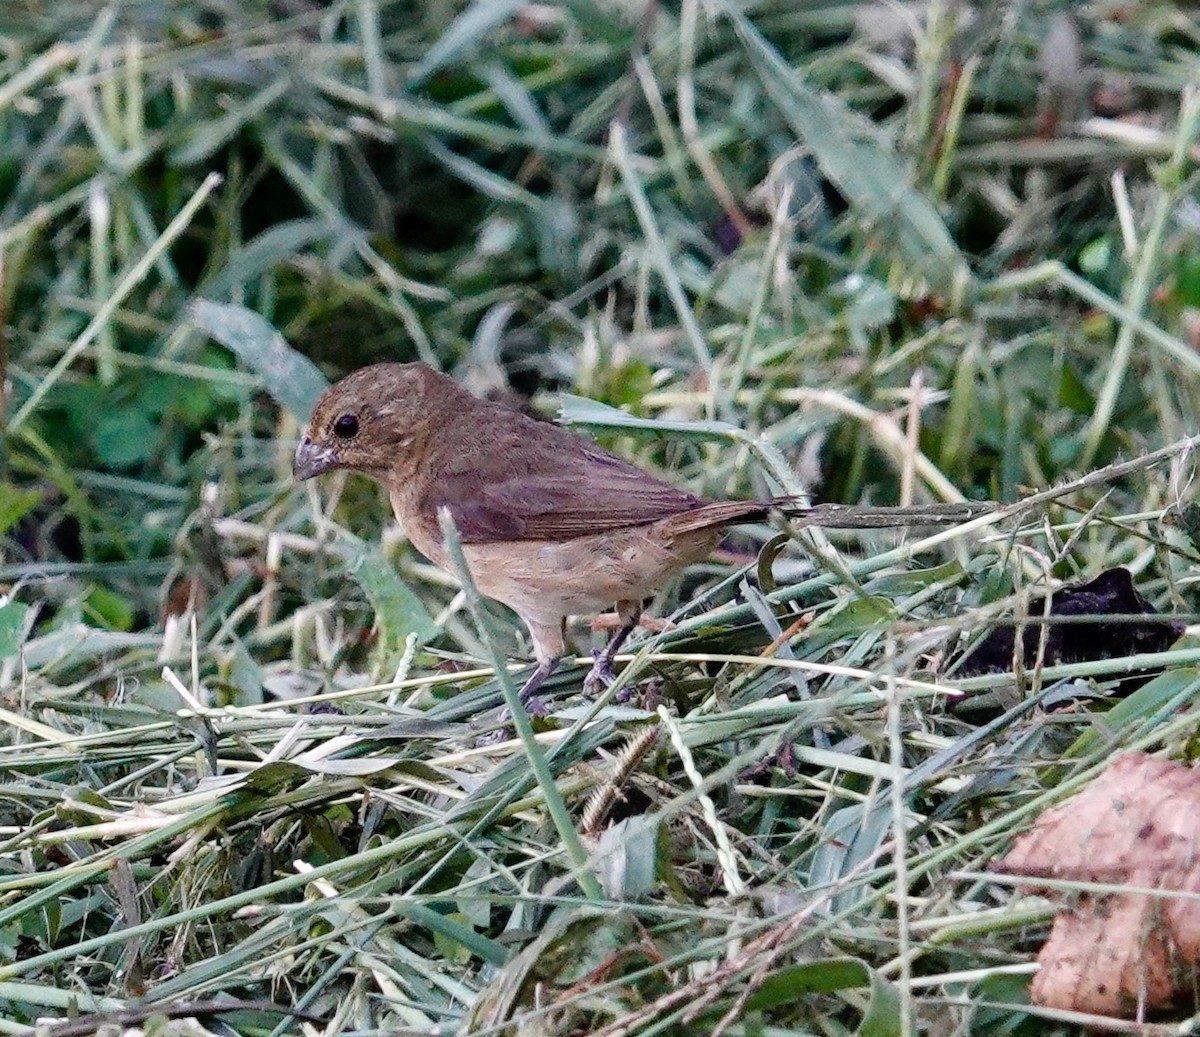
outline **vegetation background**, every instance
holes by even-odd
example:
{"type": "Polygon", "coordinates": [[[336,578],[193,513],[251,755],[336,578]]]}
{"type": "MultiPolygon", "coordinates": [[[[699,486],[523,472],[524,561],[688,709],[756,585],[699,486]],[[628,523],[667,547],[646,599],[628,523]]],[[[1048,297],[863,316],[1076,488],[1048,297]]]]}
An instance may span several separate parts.
{"type": "MultiPolygon", "coordinates": [[[[1194,756],[1200,651],[1188,636],[1152,660],[1162,674],[1125,699],[1111,697],[1129,661],[1028,660],[1016,672],[956,678],[946,663],[990,618],[1025,614],[1045,587],[1125,565],[1148,600],[1186,620],[1196,611],[1197,546],[1175,509],[1186,497],[1200,402],[1200,208],[1195,197],[1200,26],[1192,6],[1161,2],[1061,3],[425,0],[7,0],[0,8],[0,361],[6,393],[0,495],[0,1033],[24,1033],[38,1017],[93,1013],[128,1027],[159,1011],[158,1033],[197,1033],[181,1005],[204,1000],[212,1032],[630,1034],[1063,1034],[1106,1022],[1029,1007],[1026,989],[1054,907],[988,871],[1019,830],[1129,747],[1194,756]],[[565,669],[538,742],[478,743],[501,724],[496,664],[523,657],[520,627],[498,607],[482,610],[392,531],[382,495],[357,477],[295,487],[288,471],[298,423],[323,383],[370,361],[415,359],[450,370],[475,389],[575,421],[621,452],[704,494],[743,496],[779,489],[842,502],[1017,501],[1075,478],[1073,491],[1012,509],[1007,521],[946,531],[790,537],[749,528],[656,605],[674,623],[633,643],[628,702],[580,699],[583,666],[565,669]],[[1093,698],[1063,711],[1023,708],[1064,690],[1093,698]]],[[[583,656],[601,635],[575,628],[583,656]]]]}

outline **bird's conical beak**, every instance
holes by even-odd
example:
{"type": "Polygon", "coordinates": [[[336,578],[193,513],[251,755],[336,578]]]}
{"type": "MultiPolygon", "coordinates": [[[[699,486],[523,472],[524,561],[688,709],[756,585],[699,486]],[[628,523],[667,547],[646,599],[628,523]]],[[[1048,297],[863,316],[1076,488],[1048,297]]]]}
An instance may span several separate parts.
{"type": "Polygon", "coordinates": [[[305,480],[336,467],[336,461],[330,448],[315,443],[306,435],[298,444],[293,464],[293,475],[296,480],[305,480]]]}

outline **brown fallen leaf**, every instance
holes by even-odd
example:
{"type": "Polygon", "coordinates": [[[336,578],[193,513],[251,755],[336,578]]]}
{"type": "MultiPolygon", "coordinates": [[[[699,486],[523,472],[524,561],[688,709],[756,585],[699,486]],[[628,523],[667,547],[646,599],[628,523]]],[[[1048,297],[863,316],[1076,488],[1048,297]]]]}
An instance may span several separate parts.
{"type": "MultiPolygon", "coordinates": [[[[1120,755],[1103,774],[1072,799],[1042,815],[1031,830],[1020,837],[996,869],[1013,875],[1120,884],[1132,887],[1200,893],[1200,772],[1179,764],[1137,753],[1120,755]]],[[[1083,895],[1059,913],[1038,958],[1041,968],[1030,989],[1033,1002],[1060,1009],[1132,1017],[1169,1008],[1195,989],[1200,961],[1200,900],[1131,893],[1107,895],[1083,895]]]]}
{"type": "Polygon", "coordinates": [[[1040,969],[1031,982],[1030,995],[1032,1002],[1050,1007],[1109,1016],[1129,1016],[1174,1003],[1179,991],[1177,976],[1185,965],[1169,940],[1154,898],[1143,896],[1092,897],[1084,895],[1071,909],[1060,911],[1039,954],[1040,969]]]}

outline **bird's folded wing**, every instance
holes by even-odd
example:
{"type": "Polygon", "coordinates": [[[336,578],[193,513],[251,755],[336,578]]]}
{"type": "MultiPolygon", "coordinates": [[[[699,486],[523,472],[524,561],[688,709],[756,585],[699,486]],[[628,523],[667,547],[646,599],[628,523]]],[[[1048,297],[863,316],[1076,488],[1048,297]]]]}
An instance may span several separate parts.
{"type": "Polygon", "coordinates": [[[546,435],[545,452],[505,451],[505,444],[494,443],[484,464],[478,456],[442,468],[436,483],[428,487],[420,506],[425,519],[435,529],[440,508],[449,508],[464,544],[520,540],[560,541],[649,523],[703,506],[703,499],[666,483],[573,434],[557,429],[563,436],[546,435]]]}

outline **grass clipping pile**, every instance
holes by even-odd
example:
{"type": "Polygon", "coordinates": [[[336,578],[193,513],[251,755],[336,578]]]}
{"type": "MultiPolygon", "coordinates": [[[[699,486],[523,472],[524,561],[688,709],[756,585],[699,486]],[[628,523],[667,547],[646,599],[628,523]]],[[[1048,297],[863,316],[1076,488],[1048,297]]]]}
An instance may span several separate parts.
{"type": "Polygon", "coordinates": [[[1054,1008],[1136,1018],[1172,1006],[1196,989],[1200,959],[1200,861],[1195,853],[1200,841],[1200,774],[1192,768],[1139,753],[1123,755],[1077,796],[1043,815],[998,865],[998,870],[1015,875],[1127,886],[1130,892],[1085,892],[1057,914],[1049,937],[1039,955],[1040,969],[1030,989],[1033,1002],[1054,1008]]]}

